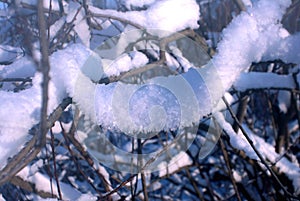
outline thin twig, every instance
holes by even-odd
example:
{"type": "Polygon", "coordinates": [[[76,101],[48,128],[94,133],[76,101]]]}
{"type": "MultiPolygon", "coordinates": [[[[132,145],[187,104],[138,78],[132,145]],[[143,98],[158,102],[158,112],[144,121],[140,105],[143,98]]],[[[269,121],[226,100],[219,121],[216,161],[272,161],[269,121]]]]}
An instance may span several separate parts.
{"type": "MultiPolygon", "coordinates": [[[[42,147],[36,146],[38,133],[41,132],[40,130],[35,128],[39,128],[38,124],[37,126],[33,127],[33,133],[34,135],[29,142],[24,145],[24,149],[23,147],[12,159],[8,161],[7,165],[0,171],[0,186],[7,182],[8,181],[29,163],[35,158],[40,151],[42,147]]],[[[63,101],[55,110],[49,117],[47,120],[47,128],[49,129],[54,123],[54,122],[58,120],[64,110],[68,105],[72,103],[72,102],[71,98],[68,98],[63,100],[63,101]]]]}
{"type": "MultiPolygon", "coordinates": [[[[99,83],[108,83],[115,82],[121,80],[122,80],[131,76],[137,75],[163,65],[166,61],[166,57],[165,53],[167,48],[167,45],[172,42],[180,39],[186,37],[190,37],[194,39],[196,41],[206,50],[208,50],[207,46],[200,36],[192,30],[191,29],[187,29],[176,33],[174,33],[170,35],[160,39],[156,39],[155,37],[150,37],[150,40],[159,40],[159,60],[151,63],[139,68],[131,69],[130,71],[121,73],[119,76],[112,76],[108,78],[105,78],[99,81],[99,83]]],[[[176,74],[176,72],[170,70],[172,74],[176,74]]],[[[148,33],[150,36],[152,35],[148,33]]]]}
{"type": "Polygon", "coordinates": [[[146,181],[145,174],[144,172],[141,172],[142,187],[143,187],[144,200],[147,201],[149,200],[148,196],[147,187],[146,181]]]}
{"type": "MultiPolygon", "coordinates": [[[[242,97],[240,102],[238,106],[237,113],[236,115],[238,120],[240,121],[238,122],[243,122],[247,109],[248,102],[249,100],[249,96],[243,93],[242,92],[242,97]]],[[[233,130],[237,133],[239,128],[237,123],[235,121],[233,125],[233,130]]]]}
{"type": "Polygon", "coordinates": [[[0,82],[31,82],[32,80],[32,78],[0,78],[0,82]]]}
{"type": "Polygon", "coordinates": [[[188,167],[184,167],[184,169],[188,178],[190,181],[198,197],[201,201],[205,201],[205,200],[197,185],[197,183],[193,178],[190,173],[190,171],[188,167]]]}
{"type": "Polygon", "coordinates": [[[62,201],[62,196],[60,186],[60,184],[57,173],[56,158],[55,152],[54,137],[52,130],[53,129],[50,129],[51,141],[52,157],[54,169],[54,177],[56,181],[57,189],[60,201],[61,199],[62,201]]]}
{"type": "Polygon", "coordinates": [[[93,9],[98,11],[97,13],[93,12],[90,9],[89,11],[90,15],[94,17],[105,18],[106,18],[119,21],[132,26],[139,29],[144,30],[145,28],[141,25],[132,21],[122,18],[121,17],[110,14],[104,13],[103,10],[100,9],[92,6],[90,6],[92,9],[93,7],[93,9]]]}
{"type": "Polygon", "coordinates": [[[234,178],[232,172],[231,164],[229,159],[228,154],[225,148],[225,146],[223,142],[222,138],[219,140],[221,148],[223,154],[227,169],[228,169],[228,173],[230,178],[233,185],[234,190],[238,200],[241,201],[241,198],[234,178]]]}
{"type": "Polygon", "coordinates": [[[47,118],[48,96],[48,90],[50,78],[49,73],[50,69],[49,56],[48,48],[49,48],[47,37],[46,28],[46,23],[44,14],[43,9],[43,0],[39,0],[38,3],[38,22],[40,46],[41,50],[41,59],[39,67],[43,75],[42,90],[42,101],[40,125],[40,130],[37,141],[37,145],[38,147],[42,147],[45,145],[46,141],[46,136],[45,136],[48,130],[47,123],[47,118]]]}
{"type": "Polygon", "coordinates": [[[104,196],[103,199],[105,200],[111,196],[113,194],[117,192],[117,191],[128,183],[132,181],[137,175],[138,174],[134,174],[129,177],[129,178],[122,182],[115,188],[104,196]]]}
{"type": "Polygon", "coordinates": [[[265,160],[258,150],[256,148],[253,142],[250,138],[245,130],[238,120],[225,97],[222,97],[223,102],[224,102],[228,109],[232,117],[238,124],[239,128],[241,131],[243,135],[246,139],[250,145],[251,147],[259,158],[260,160],[269,172],[271,173],[272,177],[275,181],[281,188],[288,197],[291,198],[297,199],[297,197],[293,195],[289,192],[287,190],[281,182],[277,176],[270,167],[265,160]]]}
{"type": "Polygon", "coordinates": [[[91,181],[89,178],[80,167],[79,164],[79,162],[75,155],[74,151],[72,150],[70,146],[71,144],[68,137],[68,133],[65,130],[61,122],[59,122],[60,124],[60,128],[61,126],[63,136],[65,140],[66,144],[68,150],[71,155],[72,159],[74,163],[75,164],[76,164],[77,169],[89,184],[98,194],[101,198],[102,196],[102,194],[97,188],[91,181]]]}

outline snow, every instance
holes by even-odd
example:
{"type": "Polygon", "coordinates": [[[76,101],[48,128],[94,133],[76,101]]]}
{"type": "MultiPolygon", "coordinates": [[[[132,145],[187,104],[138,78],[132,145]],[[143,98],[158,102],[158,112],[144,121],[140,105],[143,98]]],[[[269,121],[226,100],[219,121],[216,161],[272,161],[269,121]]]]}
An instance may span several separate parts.
{"type": "MultiPolygon", "coordinates": [[[[221,127],[226,133],[230,138],[230,144],[236,149],[244,151],[246,155],[250,158],[255,160],[259,160],[259,158],[258,157],[245,138],[242,133],[236,133],[233,129],[230,123],[227,122],[224,117],[222,113],[218,112],[216,113],[214,113],[214,117],[217,121],[218,123],[221,127]]],[[[251,135],[250,139],[252,137],[251,135]]]]}
{"type": "Polygon", "coordinates": [[[91,37],[89,27],[86,20],[86,15],[84,10],[79,3],[71,2],[68,5],[68,14],[65,21],[69,23],[74,20],[74,29],[75,31],[78,35],[81,41],[86,47],[90,47],[90,39],[91,37]]]}
{"type": "Polygon", "coordinates": [[[0,69],[0,78],[22,78],[33,77],[35,73],[36,70],[34,66],[32,61],[28,58],[27,57],[23,57],[19,59],[18,59],[13,63],[11,65],[5,66],[4,65],[2,69],[0,69]]]}
{"type": "Polygon", "coordinates": [[[181,152],[177,154],[179,155],[174,156],[169,163],[165,162],[166,161],[161,162],[158,166],[159,172],[159,177],[168,176],[166,175],[171,174],[183,167],[188,166],[192,164],[194,164],[193,163],[192,159],[188,156],[186,152],[181,152]]]}
{"type": "MultiPolygon", "coordinates": [[[[37,0],[19,0],[15,2],[22,4],[20,3],[31,5],[37,5],[37,0]]],[[[52,0],[51,3],[51,9],[53,10],[57,10],[58,12],[59,8],[59,4],[58,1],[60,0],[52,0]]],[[[49,2],[51,1],[44,1],[44,6],[45,8],[49,8],[50,7],[50,3],[49,2]]],[[[63,6],[67,5],[66,4],[66,2],[65,1],[61,1],[63,2],[63,6]]]]}
{"type": "Polygon", "coordinates": [[[19,151],[24,143],[29,139],[28,131],[34,124],[38,122],[39,118],[39,111],[35,110],[40,107],[41,101],[41,97],[39,84],[40,76],[36,76],[32,83],[36,84],[31,88],[27,90],[20,91],[19,93],[0,91],[1,102],[2,108],[0,114],[0,137],[0,163],[2,168],[6,163],[6,159],[19,151]]]}
{"type": "MultiPolygon", "coordinates": [[[[142,84],[126,84],[121,82],[111,83],[106,85],[93,83],[106,76],[119,75],[123,72],[140,67],[148,63],[146,56],[139,52],[131,52],[124,54],[126,45],[136,40],[138,33],[122,36],[113,50],[93,53],[89,48],[89,32],[81,12],[76,21],[75,30],[84,45],[73,45],[63,50],[55,52],[50,58],[51,68],[50,75],[52,79],[49,86],[49,114],[65,97],[70,96],[84,114],[90,117],[92,121],[108,129],[122,131],[129,134],[145,133],[186,127],[198,122],[204,116],[213,111],[220,99],[233,83],[241,91],[251,88],[274,87],[280,83],[280,87],[295,88],[291,76],[276,75],[271,73],[244,73],[252,63],[264,60],[279,58],[287,62],[300,63],[298,53],[299,35],[289,36],[278,22],[281,18],[290,1],[261,0],[257,3],[234,19],[230,25],[224,30],[222,40],[218,47],[218,52],[209,64],[201,68],[190,68],[181,75],[153,78],[142,84]],[[102,53],[112,57],[103,59],[99,57],[102,53]]],[[[6,159],[17,153],[28,138],[28,130],[39,121],[41,98],[41,91],[40,87],[41,75],[35,72],[34,65],[25,59],[20,59],[11,65],[1,68],[1,77],[33,77],[33,87],[16,93],[0,91],[1,105],[6,105],[0,111],[0,163],[2,168],[6,163],[6,159]]],[[[150,3],[148,9],[139,12],[131,11],[125,13],[112,10],[103,10],[91,7],[91,12],[118,17],[135,22],[157,35],[168,34],[188,28],[198,28],[199,8],[194,0],[163,0],[150,3]]],[[[225,121],[221,113],[215,113],[215,118],[230,137],[230,143],[236,148],[245,152],[250,158],[258,160],[257,156],[244,138],[240,134],[236,134],[229,123],[225,121]]],[[[29,175],[29,169],[24,169],[19,175],[35,182],[42,182],[37,184],[37,189],[49,191],[48,178],[41,174],[29,175]]],[[[176,161],[170,160],[174,165],[160,172],[160,176],[176,171],[180,167],[191,164],[191,161],[185,153],[181,152],[176,161]]],[[[290,173],[290,178],[294,177],[294,184],[300,183],[295,177],[299,175],[298,169],[283,159],[277,163],[281,171],[286,172],[288,168],[295,168],[290,173]]],[[[70,4],[66,21],[70,21],[80,4],[70,4]]],[[[271,160],[276,155],[269,153],[260,146],[263,153],[271,160]]],[[[286,101],[280,97],[283,112],[286,101]]],[[[259,144],[263,144],[256,136],[252,137],[259,144]]],[[[137,5],[137,1],[130,1],[130,5],[137,5]]],[[[53,26],[58,28],[62,25],[57,24],[53,26]]],[[[162,168],[168,165],[161,163],[162,168]]],[[[58,30],[53,29],[53,35],[58,30]]],[[[64,189],[69,192],[67,185],[64,189]]]]}
{"type": "Polygon", "coordinates": [[[282,29],[280,33],[279,31],[279,35],[283,38],[282,39],[275,42],[266,52],[264,56],[263,60],[270,60],[281,59],[283,62],[288,63],[292,63],[299,64],[300,62],[300,48],[298,44],[300,43],[300,32],[290,36],[286,33],[281,33],[287,31],[282,29]]]}
{"type": "Polygon", "coordinates": [[[114,16],[123,19],[136,23],[146,29],[154,29],[152,34],[169,34],[188,28],[194,29],[198,27],[197,21],[199,20],[200,13],[198,4],[193,0],[163,0],[159,1],[155,1],[155,3],[151,4],[147,10],[140,11],[136,11],[120,12],[113,10],[104,10],[93,7],[89,7],[92,13],[99,13],[102,15],[114,16]],[[155,31],[157,29],[162,31],[155,31]]]}
{"type": "MultiPolygon", "coordinates": [[[[122,71],[140,67],[148,61],[143,54],[132,53],[130,59],[128,55],[123,55],[108,69],[102,66],[101,60],[87,48],[79,45],[74,45],[64,50],[56,52],[51,56],[51,73],[49,112],[53,110],[62,99],[68,95],[79,105],[80,109],[94,121],[105,127],[123,131],[127,133],[151,132],[189,126],[196,122],[203,116],[211,112],[212,108],[217,104],[224,93],[243,71],[247,70],[252,61],[259,61],[264,57],[270,56],[275,44],[280,44],[280,51],[288,44],[293,44],[300,37],[289,37],[281,33],[282,27],[277,21],[281,18],[290,1],[280,1],[262,0],[249,9],[248,13],[244,12],[233,20],[223,33],[223,38],[218,47],[218,52],[209,65],[199,69],[191,68],[184,74],[165,78],[161,77],[155,78],[142,85],[130,85],[122,83],[113,83],[106,85],[95,85],[89,78],[97,81],[106,74],[111,75],[117,75],[122,71]]],[[[18,93],[10,93],[1,91],[1,104],[8,105],[0,114],[2,119],[8,119],[0,122],[0,130],[2,138],[1,149],[1,159],[4,160],[15,151],[4,149],[7,139],[11,139],[12,143],[23,142],[27,132],[39,119],[40,97],[39,74],[35,74],[33,87],[18,93]],[[23,122],[21,126],[17,122],[23,122]]],[[[131,11],[125,13],[109,10],[95,10],[108,14],[112,14],[125,19],[136,21],[146,28],[159,28],[174,32],[188,27],[197,28],[197,21],[199,17],[199,8],[195,1],[166,0],[154,2],[147,10],[139,12],[131,11]]],[[[16,66],[11,69],[22,69],[22,62],[12,64],[16,66]]],[[[127,36],[125,43],[136,39],[133,35],[131,39],[127,36]]],[[[289,52],[279,51],[282,57],[289,52]]],[[[125,40],[120,40],[120,49],[125,47],[121,44],[125,40]]],[[[27,71],[28,75],[32,74],[32,67],[27,71]]],[[[269,80],[273,80],[272,75],[268,74],[263,77],[270,76],[269,80]]],[[[5,165],[5,160],[0,162],[5,165]]],[[[78,8],[71,5],[70,8],[78,8]]],[[[286,59],[292,60],[295,57],[286,59]]]]}
{"type": "MultiPolygon", "coordinates": [[[[34,64],[25,58],[24,57],[11,65],[7,66],[2,70],[0,75],[4,77],[26,77],[34,75],[31,88],[15,93],[8,91],[0,91],[1,101],[1,105],[6,105],[1,109],[0,116],[0,137],[1,135],[0,144],[0,163],[2,168],[6,163],[6,159],[16,154],[20,150],[24,143],[29,140],[28,132],[33,126],[39,122],[40,118],[41,96],[41,90],[40,86],[41,80],[41,73],[34,73],[34,64]]],[[[69,89],[69,93],[73,92],[73,86],[68,85],[68,81],[74,85],[75,80],[70,79],[74,74],[74,68],[76,68],[76,74],[79,66],[83,66],[85,60],[82,60],[81,54],[87,58],[93,52],[89,51],[81,45],[76,48],[72,47],[65,51],[57,52],[51,57],[50,62],[52,66],[60,66],[60,68],[52,68],[50,75],[52,79],[49,84],[49,97],[48,114],[50,114],[58,105],[63,99],[67,97],[66,89],[69,89]],[[66,72],[71,77],[65,80],[66,77],[66,72]]],[[[94,74],[98,71],[93,71],[94,74]]]]}
{"type": "Polygon", "coordinates": [[[64,16],[58,20],[53,24],[50,27],[50,32],[49,37],[50,35],[50,41],[56,36],[59,31],[63,26],[66,20],[66,17],[64,16]]]}
{"type": "Polygon", "coordinates": [[[275,73],[255,72],[251,72],[247,73],[241,73],[238,79],[235,81],[234,86],[238,91],[244,91],[254,89],[270,89],[274,88],[283,89],[294,89],[295,87],[295,83],[292,75],[280,75],[275,73]]]}
{"type": "Polygon", "coordinates": [[[77,200],[78,201],[96,201],[97,199],[97,197],[91,194],[84,194],[80,196],[77,200]]]}
{"type": "Polygon", "coordinates": [[[278,102],[278,104],[280,111],[284,112],[282,113],[287,113],[288,110],[291,104],[291,93],[288,91],[279,91],[278,94],[278,98],[277,96],[278,102]]]}
{"type": "MultiPolygon", "coordinates": [[[[252,159],[260,161],[260,160],[245,138],[241,131],[239,133],[235,133],[230,124],[225,120],[223,115],[219,112],[214,114],[214,116],[218,122],[225,131],[230,138],[230,144],[235,148],[239,150],[243,150],[248,157],[252,159]]],[[[275,148],[270,144],[260,137],[256,135],[245,125],[242,125],[250,139],[253,141],[254,145],[260,154],[264,157],[266,161],[270,161],[271,164],[277,162],[275,161],[282,156],[275,152],[275,148]]],[[[286,157],[282,157],[275,165],[279,170],[281,172],[288,176],[288,177],[293,183],[295,190],[295,194],[300,194],[300,168],[295,164],[289,161],[286,157]]]]}
{"type": "Polygon", "coordinates": [[[1,65],[3,63],[8,63],[12,62],[16,59],[21,55],[23,55],[23,52],[21,48],[15,48],[10,46],[4,45],[0,45],[0,61],[1,65]]]}
{"type": "Polygon", "coordinates": [[[137,52],[130,52],[129,54],[125,53],[121,55],[115,60],[103,59],[102,61],[103,65],[103,69],[107,77],[114,76],[118,76],[121,74],[120,73],[129,71],[129,70],[141,67],[147,64],[149,60],[148,59],[145,55],[140,52],[136,51],[137,52]]]}
{"type": "Polygon", "coordinates": [[[218,45],[218,51],[217,55],[213,57],[213,63],[216,67],[223,84],[223,89],[228,89],[242,72],[248,69],[252,62],[258,62],[262,60],[264,56],[269,56],[268,51],[276,49],[276,44],[283,39],[280,30],[282,30],[282,25],[278,23],[284,13],[286,8],[290,5],[291,1],[283,1],[261,0],[255,4],[247,12],[243,12],[235,18],[232,21],[222,33],[222,40],[218,45]]]}
{"type": "MultiPolygon", "coordinates": [[[[288,176],[288,177],[293,183],[293,185],[295,189],[295,194],[298,195],[300,194],[300,167],[290,161],[285,157],[282,157],[275,165],[279,170],[279,172],[281,172],[288,176]]],[[[254,145],[263,156],[271,163],[276,163],[277,159],[281,157],[282,156],[277,153],[276,154],[275,148],[270,144],[266,142],[261,138],[253,133],[248,127],[244,125],[244,127],[246,131],[249,135],[253,136],[254,145]]]]}
{"type": "MultiPolygon", "coordinates": [[[[35,188],[39,191],[41,191],[51,193],[51,189],[53,190],[53,194],[57,196],[58,196],[58,192],[56,186],[57,186],[56,181],[52,180],[52,189],[51,186],[50,179],[48,176],[44,175],[39,172],[34,172],[34,174],[32,174],[32,170],[28,166],[24,168],[16,175],[19,176],[24,180],[32,183],[35,184],[35,188]]],[[[81,193],[73,188],[69,185],[62,182],[60,182],[60,187],[63,199],[64,200],[76,200],[81,197],[88,198],[92,200],[92,196],[86,195],[81,195],[81,193]]]]}
{"type": "MultiPolygon", "coordinates": [[[[97,123],[110,128],[120,130],[126,133],[139,133],[181,128],[191,125],[196,122],[203,116],[209,113],[213,105],[212,99],[218,91],[212,91],[211,86],[206,86],[207,76],[213,73],[209,68],[205,68],[198,69],[191,68],[188,72],[179,76],[159,77],[149,80],[146,84],[138,85],[133,85],[121,83],[113,83],[106,85],[97,85],[94,92],[83,91],[82,93],[95,93],[95,109],[96,114],[91,114],[97,117],[97,123]]],[[[82,104],[78,103],[80,107],[85,108],[82,104]]],[[[83,84],[87,86],[88,82],[83,84]]]]}

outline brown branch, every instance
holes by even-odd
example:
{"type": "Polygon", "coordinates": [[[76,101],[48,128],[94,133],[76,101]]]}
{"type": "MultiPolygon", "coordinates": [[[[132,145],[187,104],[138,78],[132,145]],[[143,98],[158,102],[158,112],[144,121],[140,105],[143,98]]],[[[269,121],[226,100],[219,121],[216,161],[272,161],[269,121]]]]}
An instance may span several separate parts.
{"type": "Polygon", "coordinates": [[[89,12],[92,17],[105,18],[106,18],[119,21],[123,23],[128,24],[136,28],[143,30],[145,30],[145,27],[144,27],[139,24],[123,18],[111,14],[103,13],[103,10],[99,9],[100,8],[92,7],[99,12],[96,13],[89,10],[88,14],[89,12]]]}
{"type": "MultiPolygon", "coordinates": [[[[159,46],[160,50],[159,55],[159,60],[151,63],[139,68],[133,69],[129,70],[131,71],[121,73],[119,76],[112,76],[108,78],[101,79],[98,83],[105,83],[105,84],[118,81],[123,80],[131,76],[137,75],[141,73],[145,72],[163,65],[166,61],[166,57],[165,53],[167,48],[167,45],[172,42],[180,39],[186,37],[191,37],[203,47],[206,52],[209,51],[204,39],[192,30],[191,29],[188,29],[175,33],[160,39],[156,39],[155,37],[150,37],[150,40],[159,40],[159,46]]],[[[173,71],[168,68],[170,70],[171,74],[177,74],[177,72],[173,71]]]]}
{"type": "MultiPolygon", "coordinates": [[[[36,146],[38,133],[40,132],[39,127],[38,125],[34,127],[33,126],[32,131],[34,136],[33,136],[29,142],[25,144],[23,148],[13,157],[8,162],[4,168],[0,171],[0,186],[7,182],[8,181],[35,158],[40,151],[42,147],[38,146],[36,146]]],[[[47,120],[47,128],[49,129],[53,125],[55,121],[57,121],[66,107],[72,102],[71,98],[68,98],[63,100],[63,101],[55,110],[49,117],[47,120]]]]}
{"type": "Polygon", "coordinates": [[[222,99],[229,111],[232,117],[237,123],[243,135],[260,160],[269,172],[271,173],[272,177],[274,180],[280,187],[284,192],[284,194],[288,197],[286,198],[291,198],[296,199],[297,197],[293,195],[289,192],[287,190],[283,185],[277,176],[274,172],[261,154],[256,148],[253,142],[250,138],[245,130],[238,120],[232,109],[229,104],[225,97],[222,97],[222,99]]]}
{"type": "MultiPolygon", "coordinates": [[[[242,93],[242,97],[240,102],[238,106],[237,113],[236,115],[238,120],[240,121],[238,122],[243,122],[246,112],[249,99],[249,96],[248,95],[244,95],[244,93],[242,93]]],[[[238,132],[239,128],[237,123],[235,121],[233,125],[233,130],[236,132],[238,132]]]]}
{"type": "Polygon", "coordinates": [[[74,146],[79,152],[86,161],[95,171],[98,176],[102,181],[106,190],[108,193],[111,188],[109,183],[105,178],[94,166],[94,161],[90,155],[85,149],[80,142],[76,139],[74,135],[79,121],[79,109],[77,108],[76,107],[75,112],[73,122],[69,131],[67,135],[66,136],[68,139],[74,146]]]}
{"type": "Polygon", "coordinates": [[[234,0],[234,2],[241,11],[246,11],[246,8],[242,0],[234,0]]]}
{"type": "Polygon", "coordinates": [[[145,177],[145,173],[143,172],[141,172],[141,176],[142,184],[143,188],[144,200],[147,201],[149,200],[148,195],[146,181],[145,177]]]}
{"type": "Polygon", "coordinates": [[[93,189],[97,192],[100,197],[102,197],[102,194],[92,182],[89,178],[81,168],[79,164],[79,161],[75,155],[74,151],[70,148],[71,144],[68,137],[68,133],[65,130],[61,122],[60,123],[60,128],[61,126],[63,136],[65,140],[66,144],[68,150],[71,155],[73,161],[77,168],[77,169],[80,173],[93,189]]]}
{"type": "Polygon", "coordinates": [[[134,178],[135,176],[136,178],[137,174],[134,174],[132,175],[127,179],[119,184],[118,186],[108,193],[103,197],[103,200],[107,200],[111,195],[117,192],[117,191],[128,183],[132,181],[134,178]]]}
{"type": "Polygon", "coordinates": [[[47,28],[44,14],[43,9],[43,0],[39,0],[38,3],[38,24],[40,45],[41,51],[41,59],[39,67],[43,75],[42,90],[42,104],[40,118],[40,131],[38,135],[37,142],[36,146],[41,147],[45,146],[46,140],[46,134],[48,130],[47,125],[47,118],[48,96],[48,90],[50,78],[49,73],[50,69],[49,56],[49,51],[48,53],[49,48],[47,36],[47,31],[46,33],[47,28]]]}

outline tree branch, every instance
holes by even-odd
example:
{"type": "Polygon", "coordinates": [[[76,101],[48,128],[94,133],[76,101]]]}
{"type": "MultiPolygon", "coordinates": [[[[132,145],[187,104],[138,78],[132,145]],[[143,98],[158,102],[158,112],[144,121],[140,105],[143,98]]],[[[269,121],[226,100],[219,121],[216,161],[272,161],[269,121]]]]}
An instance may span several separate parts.
{"type": "MultiPolygon", "coordinates": [[[[18,152],[18,154],[8,161],[7,165],[0,171],[0,186],[7,182],[8,181],[22,169],[32,161],[37,155],[40,151],[42,147],[36,146],[38,133],[42,132],[39,130],[40,126],[36,125],[31,129],[34,135],[29,142],[25,144],[23,148],[18,152]]],[[[54,122],[58,120],[64,110],[68,105],[72,103],[72,102],[71,98],[67,98],[63,100],[63,101],[55,110],[49,117],[47,120],[47,125],[46,123],[48,130],[54,123],[54,122]]]]}
{"type": "Polygon", "coordinates": [[[225,97],[222,97],[222,99],[229,111],[231,115],[234,120],[238,125],[243,135],[260,160],[269,172],[271,173],[272,177],[274,180],[280,187],[283,190],[285,195],[289,197],[286,198],[292,198],[296,199],[297,197],[293,195],[289,192],[287,190],[283,185],[277,176],[271,168],[267,163],[263,157],[254,145],[253,141],[252,141],[243,127],[238,120],[225,97]]]}

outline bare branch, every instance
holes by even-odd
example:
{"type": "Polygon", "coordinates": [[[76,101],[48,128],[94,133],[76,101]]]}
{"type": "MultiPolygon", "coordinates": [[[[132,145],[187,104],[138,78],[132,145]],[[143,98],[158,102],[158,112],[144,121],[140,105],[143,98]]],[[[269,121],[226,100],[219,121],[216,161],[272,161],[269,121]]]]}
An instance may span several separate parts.
{"type": "MultiPolygon", "coordinates": [[[[40,133],[39,127],[38,125],[32,128],[32,130],[34,135],[28,143],[24,145],[24,148],[19,151],[17,155],[15,155],[12,159],[8,161],[7,165],[0,171],[0,186],[7,182],[22,169],[32,161],[37,155],[40,151],[42,147],[36,146],[38,133],[40,133]]],[[[46,123],[48,130],[53,125],[55,121],[57,121],[66,107],[72,102],[71,98],[67,98],[61,103],[49,117],[47,120],[47,125],[46,123]]]]}
{"type": "Polygon", "coordinates": [[[41,54],[42,58],[41,59],[39,68],[41,71],[43,75],[42,92],[42,101],[40,127],[40,132],[38,137],[37,146],[39,147],[43,147],[46,142],[46,138],[45,136],[48,130],[47,123],[47,118],[48,96],[48,89],[50,78],[49,74],[50,68],[49,60],[48,43],[46,28],[46,23],[44,14],[43,9],[43,0],[39,0],[41,1],[38,1],[38,25],[40,37],[40,42],[41,54]]]}
{"type": "Polygon", "coordinates": [[[272,177],[275,181],[280,187],[284,192],[285,195],[289,197],[287,198],[296,198],[294,199],[298,198],[296,197],[289,192],[287,190],[281,182],[277,176],[271,168],[267,163],[263,157],[254,145],[253,141],[250,138],[247,133],[238,120],[225,97],[221,98],[227,107],[231,115],[234,120],[238,124],[239,128],[246,139],[260,160],[269,172],[271,173],[272,177]]]}

